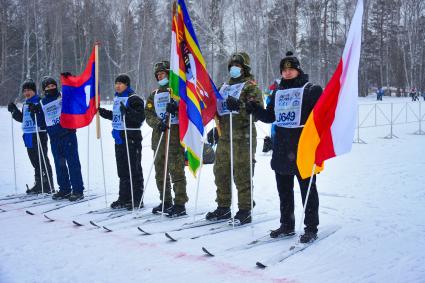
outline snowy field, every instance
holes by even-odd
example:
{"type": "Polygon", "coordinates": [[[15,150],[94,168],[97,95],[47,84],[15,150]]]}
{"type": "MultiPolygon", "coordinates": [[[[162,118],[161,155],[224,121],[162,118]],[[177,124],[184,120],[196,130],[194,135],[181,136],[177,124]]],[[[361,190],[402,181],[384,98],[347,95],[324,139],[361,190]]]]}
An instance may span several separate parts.
{"type": "MultiPolygon", "coordinates": [[[[80,157],[86,189],[103,197],[48,213],[56,222],[48,222],[41,213],[50,205],[33,207],[34,216],[26,214],[23,204],[0,205],[7,212],[0,213],[0,282],[228,282],[425,282],[425,135],[413,135],[418,129],[418,122],[394,125],[393,132],[398,138],[384,139],[390,132],[390,126],[362,128],[359,136],[366,144],[355,143],[351,153],[326,162],[326,168],[317,180],[320,202],[320,230],[335,226],[341,227],[336,233],[278,264],[262,269],[256,268],[255,262],[287,250],[297,240],[293,238],[245,250],[224,251],[228,248],[240,245],[267,234],[269,230],[279,227],[279,204],[273,172],[269,167],[270,156],[261,153],[262,139],[258,142],[254,180],[256,205],[253,219],[269,219],[257,225],[190,240],[190,236],[208,231],[208,227],[180,231],[173,234],[181,239],[176,242],[168,241],[162,232],[145,237],[135,228],[140,225],[151,231],[167,231],[193,220],[197,181],[187,172],[189,201],[187,208],[191,217],[179,220],[149,223],[131,220],[131,215],[104,222],[115,230],[109,233],[88,224],[91,216],[84,213],[105,206],[99,142],[95,138],[94,126],[78,131],[80,157]],[[200,249],[204,246],[217,252],[216,257],[207,257],[200,249]],[[86,225],[78,227],[72,224],[73,219],[83,220],[86,225]]],[[[13,161],[10,114],[4,108],[0,108],[0,140],[2,147],[0,158],[0,197],[14,193],[13,161]]],[[[103,142],[106,176],[107,204],[117,199],[118,182],[110,123],[102,119],[103,142]]],[[[26,184],[32,185],[33,173],[22,141],[20,127],[16,122],[14,128],[18,193],[24,193],[26,184]]],[[[202,172],[197,209],[198,214],[215,209],[215,189],[212,165],[206,165],[202,172]]],[[[150,145],[150,128],[144,124],[142,164],[146,180],[153,157],[150,145]]],[[[152,207],[159,203],[159,195],[152,175],[146,189],[144,214],[148,215],[152,207]]],[[[387,102],[410,102],[408,98],[385,98],[378,108],[388,115],[387,102]]],[[[298,186],[296,189],[296,228],[298,229],[302,209],[298,186]]],[[[361,108],[360,120],[376,119],[367,108],[361,108]]],[[[270,126],[258,123],[257,128],[261,139],[270,126]]],[[[401,113],[397,119],[412,121],[411,113],[401,113]]],[[[375,103],[374,98],[359,98],[359,104],[375,103]]],[[[425,104],[422,100],[422,115],[425,115],[425,104]]],[[[377,120],[383,119],[379,113],[377,120]]],[[[410,107],[419,107],[417,103],[410,107]]]]}

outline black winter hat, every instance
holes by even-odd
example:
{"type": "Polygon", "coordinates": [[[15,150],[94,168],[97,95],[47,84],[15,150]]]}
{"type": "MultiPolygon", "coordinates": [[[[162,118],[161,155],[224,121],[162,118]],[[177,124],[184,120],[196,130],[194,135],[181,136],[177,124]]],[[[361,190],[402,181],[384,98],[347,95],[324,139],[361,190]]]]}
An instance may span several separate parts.
{"type": "Polygon", "coordinates": [[[124,74],[121,74],[117,76],[115,80],[115,83],[120,82],[127,85],[128,86],[130,86],[130,77],[128,75],[124,74]]]}
{"type": "Polygon", "coordinates": [[[34,91],[35,93],[36,91],[36,84],[32,79],[28,79],[24,81],[22,85],[22,93],[25,89],[29,89],[34,91]]]}
{"type": "Polygon", "coordinates": [[[44,90],[45,92],[45,89],[48,85],[53,84],[57,87],[57,83],[55,79],[49,76],[46,76],[42,78],[41,87],[43,92],[44,90]]]}
{"type": "Polygon", "coordinates": [[[290,68],[298,70],[301,73],[303,73],[303,71],[301,68],[300,63],[297,57],[293,56],[293,52],[289,51],[286,53],[286,57],[283,58],[280,63],[280,72],[281,74],[283,70],[287,68],[290,68]]]}

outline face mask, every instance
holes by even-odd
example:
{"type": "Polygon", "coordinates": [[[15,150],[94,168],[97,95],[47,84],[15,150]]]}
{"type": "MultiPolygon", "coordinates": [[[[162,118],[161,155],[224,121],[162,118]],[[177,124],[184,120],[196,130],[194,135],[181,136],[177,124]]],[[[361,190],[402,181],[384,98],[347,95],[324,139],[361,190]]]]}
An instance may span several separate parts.
{"type": "Polygon", "coordinates": [[[241,75],[241,68],[236,66],[233,66],[231,67],[229,72],[231,77],[234,78],[239,78],[241,75]]]}
{"type": "Polygon", "coordinates": [[[57,94],[58,92],[59,91],[55,88],[56,89],[50,89],[45,91],[45,95],[48,96],[53,96],[57,94]]]}
{"type": "Polygon", "coordinates": [[[159,81],[158,80],[158,84],[161,86],[164,86],[168,84],[169,82],[168,78],[165,78],[159,81]]]}

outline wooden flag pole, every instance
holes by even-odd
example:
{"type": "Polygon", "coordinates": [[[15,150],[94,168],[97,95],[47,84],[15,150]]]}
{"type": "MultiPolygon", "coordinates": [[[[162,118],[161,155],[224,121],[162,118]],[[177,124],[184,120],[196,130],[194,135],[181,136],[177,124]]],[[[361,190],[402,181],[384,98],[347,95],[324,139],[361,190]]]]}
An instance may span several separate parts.
{"type": "Polygon", "coordinates": [[[98,48],[99,44],[97,43],[95,43],[95,94],[96,114],[96,131],[97,139],[100,139],[101,133],[100,127],[100,123],[99,110],[98,112],[100,102],[99,99],[99,63],[98,48]]]}

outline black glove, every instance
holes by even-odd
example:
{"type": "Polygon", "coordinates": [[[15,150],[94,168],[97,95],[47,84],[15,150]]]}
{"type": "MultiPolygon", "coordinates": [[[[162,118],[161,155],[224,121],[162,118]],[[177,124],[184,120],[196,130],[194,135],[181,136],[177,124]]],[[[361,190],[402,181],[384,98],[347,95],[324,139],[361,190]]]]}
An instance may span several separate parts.
{"type": "Polygon", "coordinates": [[[60,74],[62,75],[61,76],[65,77],[66,78],[69,76],[73,76],[72,73],[68,72],[64,72],[60,74]]]}
{"type": "Polygon", "coordinates": [[[19,109],[17,107],[13,102],[8,104],[8,108],[7,108],[10,113],[13,113],[19,109]]]}
{"type": "Polygon", "coordinates": [[[217,144],[217,143],[219,139],[218,131],[216,127],[212,129],[208,132],[207,136],[207,140],[209,144],[213,145],[217,144]]]}
{"type": "Polygon", "coordinates": [[[172,98],[168,104],[167,102],[166,108],[166,112],[171,113],[169,114],[175,115],[178,110],[178,106],[177,102],[173,99],[172,98]]]}
{"type": "Polygon", "coordinates": [[[120,109],[121,115],[126,115],[127,113],[127,107],[122,103],[124,102],[120,102],[120,109]]]}
{"type": "Polygon", "coordinates": [[[255,112],[257,112],[259,106],[257,102],[255,101],[248,101],[245,105],[247,115],[248,114],[255,114],[255,112]]]}
{"type": "Polygon", "coordinates": [[[239,111],[240,107],[240,101],[237,99],[231,96],[229,96],[226,101],[228,110],[233,111],[239,111]]]}
{"type": "Polygon", "coordinates": [[[42,105],[38,104],[29,103],[28,106],[29,111],[33,114],[36,114],[41,112],[42,110],[41,106],[42,105]]]}
{"type": "Polygon", "coordinates": [[[109,111],[103,108],[100,107],[98,108],[99,114],[102,118],[108,119],[107,118],[109,111]]]}
{"type": "Polygon", "coordinates": [[[161,120],[159,124],[157,125],[158,129],[162,132],[164,132],[168,129],[168,125],[163,121],[161,120]]]}

